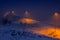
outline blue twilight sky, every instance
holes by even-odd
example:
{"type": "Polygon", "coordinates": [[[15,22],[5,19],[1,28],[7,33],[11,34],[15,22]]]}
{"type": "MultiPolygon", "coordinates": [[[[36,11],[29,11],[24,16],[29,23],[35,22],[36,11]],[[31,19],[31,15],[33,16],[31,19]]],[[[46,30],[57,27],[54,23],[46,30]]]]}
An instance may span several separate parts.
{"type": "Polygon", "coordinates": [[[50,18],[53,14],[55,12],[56,12],[60,13],[60,0],[0,0],[0,18],[4,13],[5,11],[9,11],[14,10],[17,15],[22,16],[24,15],[25,10],[27,10],[27,8],[30,12],[31,17],[37,20],[46,20],[50,18]]]}

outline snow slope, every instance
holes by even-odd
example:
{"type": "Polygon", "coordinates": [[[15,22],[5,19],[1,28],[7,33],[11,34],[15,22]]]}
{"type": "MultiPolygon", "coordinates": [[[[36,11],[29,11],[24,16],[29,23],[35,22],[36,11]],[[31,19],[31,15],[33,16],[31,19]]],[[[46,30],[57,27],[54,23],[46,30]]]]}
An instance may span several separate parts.
{"type": "Polygon", "coordinates": [[[29,31],[24,28],[25,26],[19,24],[13,23],[9,25],[0,25],[0,40],[59,40],[59,39],[48,37],[43,35],[37,34],[34,33],[29,31]]]}

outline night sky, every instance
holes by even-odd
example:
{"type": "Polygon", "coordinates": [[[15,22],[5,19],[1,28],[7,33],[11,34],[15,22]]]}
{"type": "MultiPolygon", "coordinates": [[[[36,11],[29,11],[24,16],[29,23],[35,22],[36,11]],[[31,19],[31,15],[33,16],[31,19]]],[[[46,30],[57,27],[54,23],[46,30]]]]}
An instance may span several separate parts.
{"type": "Polygon", "coordinates": [[[60,0],[0,0],[0,18],[6,11],[10,11],[14,10],[17,15],[22,16],[23,16],[25,11],[27,10],[31,11],[30,12],[31,17],[37,20],[46,20],[50,18],[54,13],[55,12],[56,12],[60,13],[60,0]]]}

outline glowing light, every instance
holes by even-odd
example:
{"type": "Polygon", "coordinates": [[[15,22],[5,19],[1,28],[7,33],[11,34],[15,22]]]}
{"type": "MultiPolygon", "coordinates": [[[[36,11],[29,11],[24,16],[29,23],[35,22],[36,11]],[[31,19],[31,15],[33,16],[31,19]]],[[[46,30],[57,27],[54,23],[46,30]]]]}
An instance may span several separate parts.
{"type": "Polygon", "coordinates": [[[17,22],[28,23],[26,24],[31,24],[39,22],[40,21],[37,21],[31,18],[29,12],[30,11],[25,11],[25,13],[24,18],[21,19],[17,22]]]}
{"type": "Polygon", "coordinates": [[[16,12],[12,11],[12,14],[15,15],[15,13],[16,12]]]}
{"type": "Polygon", "coordinates": [[[53,20],[57,21],[58,19],[59,21],[59,14],[56,12],[55,11],[53,18],[53,20]]]}
{"type": "Polygon", "coordinates": [[[60,39],[60,29],[58,28],[55,29],[54,27],[42,28],[35,27],[37,28],[28,29],[28,30],[33,32],[34,33],[41,34],[49,37],[56,38],[60,39]],[[56,33],[55,31],[56,29],[56,33]]]}
{"type": "Polygon", "coordinates": [[[20,22],[30,24],[36,23],[37,21],[30,18],[24,18],[20,20],[20,22]]]}
{"type": "Polygon", "coordinates": [[[57,12],[53,15],[55,16],[58,16],[59,14],[57,12]]]}
{"type": "Polygon", "coordinates": [[[30,15],[29,11],[25,11],[24,17],[28,17],[29,19],[30,15]]]}
{"type": "Polygon", "coordinates": [[[8,15],[10,12],[6,12],[4,15],[4,17],[8,15]]]}

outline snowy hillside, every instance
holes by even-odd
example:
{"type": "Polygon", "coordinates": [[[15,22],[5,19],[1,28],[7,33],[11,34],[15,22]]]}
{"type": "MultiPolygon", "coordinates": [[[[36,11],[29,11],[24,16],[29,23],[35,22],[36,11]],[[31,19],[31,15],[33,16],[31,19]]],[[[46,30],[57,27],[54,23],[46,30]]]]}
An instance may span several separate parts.
{"type": "Polygon", "coordinates": [[[0,40],[57,40],[59,39],[48,37],[43,35],[39,35],[32,32],[27,31],[29,30],[24,29],[24,26],[17,24],[13,24],[9,25],[0,25],[0,40]],[[17,27],[17,25],[18,25],[18,26],[17,27]]]}
{"type": "MultiPolygon", "coordinates": [[[[51,33],[49,31],[52,29],[50,29],[47,31],[46,30],[48,29],[44,30],[43,31],[43,27],[47,25],[45,24],[47,23],[43,23],[39,21],[35,20],[31,18],[29,18],[28,13],[29,12],[24,13],[27,15],[25,17],[21,19],[20,17],[15,15],[13,11],[13,14],[5,14],[5,15],[0,21],[0,40],[59,40],[59,39],[47,36],[46,37],[47,32],[49,35],[51,33]],[[41,29],[42,26],[42,31],[41,29]],[[40,32],[40,30],[41,30],[41,31],[40,32]],[[44,34],[44,35],[43,36],[43,34],[44,34]]],[[[47,27],[45,27],[45,28],[46,28],[47,27]]],[[[51,31],[51,32],[52,32],[53,31],[51,31]]]]}

